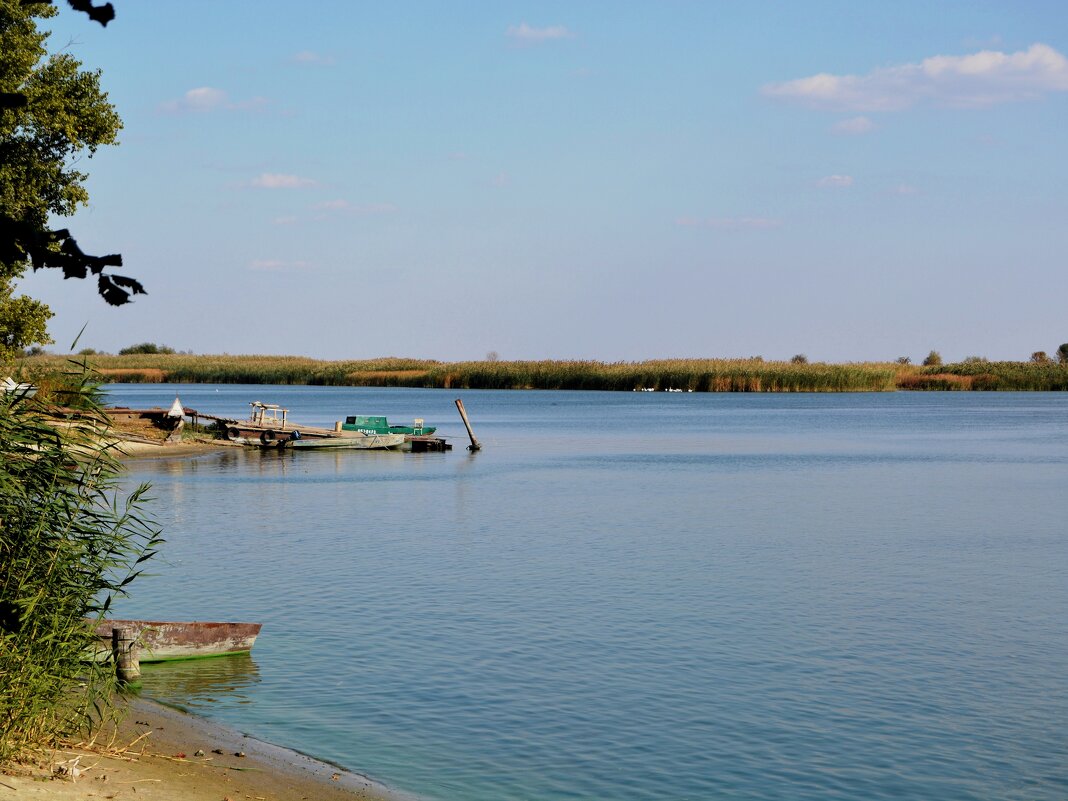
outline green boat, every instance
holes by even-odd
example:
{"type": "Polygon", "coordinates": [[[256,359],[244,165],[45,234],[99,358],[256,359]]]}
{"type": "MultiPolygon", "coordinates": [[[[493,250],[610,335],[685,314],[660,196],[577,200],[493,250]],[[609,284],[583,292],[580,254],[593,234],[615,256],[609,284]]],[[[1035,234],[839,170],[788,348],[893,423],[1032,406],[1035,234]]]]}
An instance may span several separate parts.
{"type": "Polygon", "coordinates": [[[424,436],[431,435],[436,431],[436,427],[425,427],[423,418],[415,418],[412,426],[389,425],[385,416],[347,416],[341,430],[357,431],[367,434],[402,434],[406,436],[424,436]]]}

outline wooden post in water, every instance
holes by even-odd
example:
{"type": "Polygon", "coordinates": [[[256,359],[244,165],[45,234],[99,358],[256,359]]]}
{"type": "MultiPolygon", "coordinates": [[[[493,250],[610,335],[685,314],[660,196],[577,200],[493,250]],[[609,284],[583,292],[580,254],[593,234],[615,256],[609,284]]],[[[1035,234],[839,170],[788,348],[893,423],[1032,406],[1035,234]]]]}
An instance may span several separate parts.
{"type": "Polygon", "coordinates": [[[471,443],[467,449],[473,452],[479,451],[481,447],[473,432],[466,413],[463,403],[461,399],[456,399],[455,403],[461,417],[467,430],[471,443]]]}
{"type": "Polygon", "coordinates": [[[140,683],[140,668],[136,634],[133,630],[126,628],[112,628],[112,649],[118,678],[121,683],[136,685],[140,683]]]}

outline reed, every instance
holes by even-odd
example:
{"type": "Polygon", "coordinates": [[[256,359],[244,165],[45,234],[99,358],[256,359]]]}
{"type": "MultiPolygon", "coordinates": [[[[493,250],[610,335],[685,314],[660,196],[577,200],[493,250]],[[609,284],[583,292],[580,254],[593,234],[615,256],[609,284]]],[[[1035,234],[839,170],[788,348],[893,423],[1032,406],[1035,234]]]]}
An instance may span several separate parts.
{"type": "Polygon", "coordinates": [[[921,387],[927,389],[940,389],[957,388],[988,391],[1068,391],[1068,364],[1049,362],[989,362],[976,360],[935,367],[925,368],[918,377],[922,380],[933,380],[942,377],[936,384],[943,380],[947,386],[921,387]],[[949,386],[958,382],[968,386],[949,386]]]}
{"type": "Polygon", "coordinates": [[[29,749],[51,746],[59,736],[70,735],[106,713],[114,688],[114,666],[107,662],[85,661],[97,643],[92,624],[106,612],[114,595],[123,594],[160,541],[156,527],[140,511],[147,487],[141,486],[125,498],[117,487],[119,465],[105,444],[108,424],[94,387],[85,374],[43,379],[36,399],[0,394],[0,764],[17,757],[29,749]]]}
{"type": "MultiPolygon", "coordinates": [[[[883,363],[847,364],[768,362],[758,359],[684,359],[610,363],[574,360],[445,362],[390,357],[370,360],[322,361],[301,357],[273,356],[196,356],[188,354],[137,354],[124,356],[90,356],[93,366],[109,380],[137,382],[285,384],[510,389],[584,389],[626,391],[643,389],[708,391],[791,392],[840,391],[885,391],[894,389],[902,366],[883,363]]],[[[32,362],[45,366],[59,357],[39,357],[32,362]]]]}
{"type": "MultiPolygon", "coordinates": [[[[620,391],[673,389],[700,392],[855,392],[911,390],[1043,390],[1068,389],[1068,366],[1054,363],[1010,362],[976,362],[924,367],[880,362],[834,364],[829,363],[751,359],[669,359],[634,362],[607,362],[573,360],[445,362],[392,357],[367,360],[322,361],[303,357],[255,355],[249,356],[198,356],[187,354],[139,354],[126,356],[90,356],[91,362],[110,381],[146,382],[418,387],[460,389],[566,389],[620,391]]],[[[29,362],[47,366],[61,357],[37,357],[29,362]]]]}

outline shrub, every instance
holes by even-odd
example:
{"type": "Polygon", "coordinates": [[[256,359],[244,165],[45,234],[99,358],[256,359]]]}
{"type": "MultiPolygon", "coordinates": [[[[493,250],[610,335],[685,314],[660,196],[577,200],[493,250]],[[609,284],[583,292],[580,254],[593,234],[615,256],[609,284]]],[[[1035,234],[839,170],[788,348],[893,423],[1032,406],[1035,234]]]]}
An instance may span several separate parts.
{"type": "Polygon", "coordinates": [[[804,354],[796,354],[790,359],[791,363],[796,364],[808,364],[808,357],[804,354]]]}
{"type": "Polygon", "coordinates": [[[1037,364],[1046,364],[1050,363],[1051,359],[1045,351],[1037,351],[1031,354],[1030,361],[1037,364]]]}
{"type": "Polygon", "coordinates": [[[1057,359],[1059,363],[1064,364],[1068,364],[1068,342],[1060,345],[1057,351],[1057,359]]]}
{"type": "Polygon", "coordinates": [[[907,365],[911,364],[911,359],[907,356],[901,356],[896,359],[896,363],[900,365],[907,365]]]}
{"type": "Polygon", "coordinates": [[[941,366],[943,363],[942,357],[938,351],[932,350],[924,360],[923,363],[924,366],[941,366]]]}
{"type": "Polygon", "coordinates": [[[155,354],[175,354],[175,349],[165,346],[158,346],[153,343],[142,343],[119,350],[118,355],[155,354]]]}

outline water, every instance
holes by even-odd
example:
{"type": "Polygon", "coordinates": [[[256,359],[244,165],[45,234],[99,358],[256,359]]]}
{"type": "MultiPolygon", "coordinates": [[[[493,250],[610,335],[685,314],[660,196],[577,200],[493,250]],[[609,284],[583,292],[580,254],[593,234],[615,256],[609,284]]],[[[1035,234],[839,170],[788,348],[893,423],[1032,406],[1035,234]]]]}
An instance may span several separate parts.
{"type": "Polygon", "coordinates": [[[282,403],[299,423],[327,425],[347,414],[387,414],[394,423],[422,416],[457,445],[446,454],[220,452],[192,459],[141,460],[131,465],[133,479],[151,481],[168,541],[163,560],[118,611],[126,616],[261,620],[265,626],[251,658],[217,675],[148,674],[147,690],[258,736],[334,761],[431,800],[481,801],[588,799],[1064,799],[1068,786],[1068,394],[728,395],[554,392],[462,392],[484,451],[468,455],[451,392],[346,388],[117,385],[110,389],[117,404],[169,406],[177,391],[187,408],[244,416],[251,399],[282,403]]]}

